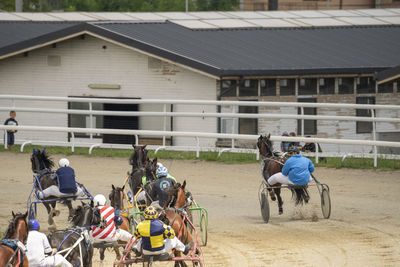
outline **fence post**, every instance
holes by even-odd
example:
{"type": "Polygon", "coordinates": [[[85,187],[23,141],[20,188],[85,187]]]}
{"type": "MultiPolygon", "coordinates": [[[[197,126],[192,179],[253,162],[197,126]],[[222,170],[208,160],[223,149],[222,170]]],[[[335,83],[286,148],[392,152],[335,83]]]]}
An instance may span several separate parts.
{"type": "Polygon", "coordinates": [[[314,143],[316,144],[316,149],[315,154],[316,162],[318,165],[319,161],[319,147],[318,143],[314,143]]]}
{"type": "MultiPolygon", "coordinates": [[[[374,154],[374,166],[376,169],[377,165],[377,146],[373,146],[374,154]]],[[[375,120],[372,122],[373,126],[373,141],[376,141],[376,122],[375,120]]],[[[374,109],[371,109],[371,117],[374,118],[375,118],[375,113],[374,109]]]]}
{"type": "MultiPolygon", "coordinates": [[[[235,120],[237,119],[233,118],[232,119],[232,134],[235,134],[235,120]]],[[[231,142],[231,148],[234,148],[235,145],[235,141],[232,137],[231,142]]],[[[236,113],[235,111],[235,107],[233,104],[232,106],[232,113],[236,113]]]]}
{"type": "MultiPolygon", "coordinates": [[[[163,131],[166,131],[167,126],[166,124],[166,120],[167,118],[165,114],[167,111],[167,106],[165,103],[163,106],[164,115],[163,124],[163,131]]],[[[165,146],[166,146],[166,138],[164,134],[163,138],[163,142],[162,145],[165,146]]]]}
{"type": "Polygon", "coordinates": [[[7,149],[8,148],[8,144],[7,146],[8,142],[8,135],[7,130],[4,130],[4,148],[7,149]]]}
{"type": "MultiPolygon", "coordinates": [[[[302,118],[301,121],[301,136],[304,137],[304,118],[302,118]]],[[[303,106],[299,107],[301,108],[301,115],[304,115],[304,108],[303,106]]]]}
{"type": "Polygon", "coordinates": [[[74,152],[75,141],[75,137],[74,132],[71,132],[71,151],[74,152]]]}
{"type": "Polygon", "coordinates": [[[199,158],[200,146],[199,139],[200,138],[196,136],[195,139],[196,137],[196,157],[199,158]]]}
{"type": "MultiPolygon", "coordinates": [[[[89,116],[90,128],[93,128],[93,121],[92,106],[92,102],[87,103],[89,104],[89,108],[90,114],[89,116]]],[[[93,138],[93,133],[90,133],[90,140],[94,139],[93,138]]]]}

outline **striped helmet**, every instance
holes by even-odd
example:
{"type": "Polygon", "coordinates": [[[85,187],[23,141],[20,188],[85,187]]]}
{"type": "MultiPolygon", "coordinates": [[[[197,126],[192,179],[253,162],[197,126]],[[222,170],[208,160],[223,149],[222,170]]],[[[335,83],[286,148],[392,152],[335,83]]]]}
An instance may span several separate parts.
{"type": "Polygon", "coordinates": [[[146,208],[144,212],[144,218],[147,219],[157,219],[158,217],[158,213],[156,209],[152,206],[150,206],[146,208]]]}
{"type": "Polygon", "coordinates": [[[156,172],[156,175],[159,177],[157,178],[166,177],[168,174],[168,170],[167,168],[162,166],[163,167],[159,167],[156,172]]]}

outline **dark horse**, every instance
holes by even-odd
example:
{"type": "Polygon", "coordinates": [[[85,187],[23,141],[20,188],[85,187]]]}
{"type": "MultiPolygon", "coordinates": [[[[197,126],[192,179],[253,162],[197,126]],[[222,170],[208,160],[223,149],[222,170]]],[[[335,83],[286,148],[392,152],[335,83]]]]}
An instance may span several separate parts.
{"type": "MultiPolygon", "coordinates": [[[[266,182],[270,176],[277,173],[282,171],[282,168],[286,159],[282,157],[277,153],[273,153],[273,145],[270,139],[270,133],[268,136],[264,135],[260,135],[258,139],[257,146],[263,161],[262,174],[266,182]]],[[[288,186],[292,193],[292,197],[295,198],[296,205],[302,204],[308,202],[309,196],[307,186],[288,185],[288,186]]],[[[268,188],[272,201],[278,200],[279,215],[283,213],[283,202],[281,196],[281,184],[274,184],[272,189],[268,188]]]]}
{"type": "MultiPolygon", "coordinates": [[[[51,170],[54,167],[54,163],[47,153],[45,149],[41,150],[43,151],[33,149],[33,152],[31,156],[31,167],[33,172],[36,176],[40,184],[40,187],[38,183],[34,181],[36,191],[40,191],[40,188],[43,190],[53,185],[57,185],[58,183],[56,179],[51,179],[55,172],[51,170]]],[[[56,201],[52,202],[43,203],[47,210],[48,216],[48,221],[49,225],[55,225],[53,218],[54,216],[58,216],[60,212],[55,209],[56,205],[56,201]]],[[[66,204],[69,210],[69,214],[70,218],[73,214],[73,210],[71,200],[65,200],[65,204],[66,204]]],[[[55,197],[49,197],[45,199],[55,199],[55,197]]]]}
{"type": "Polygon", "coordinates": [[[9,240],[18,240],[24,244],[26,240],[28,235],[28,230],[26,218],[28,213],[22,214],[19,213],[15,214],[12,211],[13,218],[10,223],[3,239],[0,245],[0,266],[8,266],[7,263],[11,263],[11,266],[16,266],[20,262],[19,266],[28,267],[28,260],[27,258],[19,248],[15,251],[10,247],[3,244],[9,240]],[[20,261],[22,253],[23,259],[23,263],[20,261]]]}
{"type": "MultiPolygon", "coordinates": [[[[94,209],[93,201],[89,204],[82,202],[82,206],[78,206],[74,211],[74,215],[72,217],[71,222],[74,227],[70,229],[51,232],[48,237],[51,247],[55,247],[60,251],[72,247],[77,241],[81,237],[82,233],[84,227],[88,228],[93,225],[97,225],[101,224],[101,218],[99,213],[95,207],[94,209]]],[[[83,263],[83,267],[92,267],[93,245],[88,236],[83,235],[86,238],[80,242],[82,250],[82,256],[80,253],[79,246],[76,246],[67,257],[66,259],[70,262],[74,264],[74,266],[79,266],[81,259],[83,263]]]]}
{"type": "Polygon", "coordinates": [[[149,159],[147,155],[147,150],[145,149],[146,145],[142,146],[138,146],[132,145],[134,149],[133,153],[129,159],[129,163],[132,167],[132,169],[130,175],[129,184],[131,188],[131,190],[134,196],[137,192],[138,192],[141,186],[142,182],[142,178],[145,174],[145,169],[147,162],[148,164],[149,159]]]}

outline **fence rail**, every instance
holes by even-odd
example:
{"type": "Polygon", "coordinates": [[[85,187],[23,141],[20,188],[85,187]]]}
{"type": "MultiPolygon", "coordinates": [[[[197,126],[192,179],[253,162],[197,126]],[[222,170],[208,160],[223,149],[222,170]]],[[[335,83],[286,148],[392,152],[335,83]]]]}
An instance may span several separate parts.
{"type": "MultiPolygon", "coordinates": [[[[61,114],[71,114],[88,115],[92,126],[94,116],[141,116],[164,117],[163,131],[135,130],[128,130],[85,128],[52,127],[42,126],[12,126],[0,126],[2,130],[16,129],[23,131],[41,131],[70,133],[72,137],[70,142],[72,150],[76,144],[75,139],[75,133],[84,133],[90,135],[90,152],[96,147],[106,147],[106,144],[94,143],[93,134],[104,134],[135,135],[137,143],[139,135],[163,137],[163,144],[156,150],[166,148],[166,137],[193,137],[196,141],[195,149],[198,155],[201,150],[199,142],[199,138],[217,138],[232,139],[231,149],[223,148],[218,151],[240,151],[235,147],[234,140],[251,140],[255,142],[258,136],[254,135],[235,134],[235,120],[232,124],[232,134],[223,133],[187,132],[167,131],[167,117],[182,117],[227,118],[240,119],[238,118],[296,119],[301,120],[302,136],[294,137],[273,136],[272,141],[318,143],[366,146],[373,146],[374,166],[377,166],[377,146],[400,147],[400,142],[376,141],[376,122],[400,123],[400,117],[390,117],[376,116],[376,110],[387,110],[400,111],[400,105],[378,105],[356,104],[315,103],[297,102],[271,102],[237,101],[195,100],[125,99],[103,98],[69,97],[10,95],[0,95],[0,100],[9,100],[12,105],[0,107],[0,111],[16,110],[22,112],[27,112],[61,114]],[[320,138],[304,138],[304,120],[356,121],[372,122],[372,140],[363,140],[320,138]],[[111,111],[93,110],[92,103],[136,104],[159,104],[164,106],[163,111],[156,112],[152,111],[111,111]],[[16,106],[16,101],[31,101],[71,102],[88,103],[89,110],[57,108],[44,108],[30,107],[26,104],[22,107],[16,106]],[[370,110],[371,117],[322,115],[304,115],[304,108],[348,109],[353,110],[370,110]],[[169,104],[231,107],[232,112],[166,112],[169,104]],[[284,114],[270,113],[266,110],[262,113],[255,114],[247,113],[237,113],[235,108],[239,106],[275,107],[295,107],[300,109],[300,114],[284,114]]],[[[318,162],[319,152],[316,150],[316,158],[318,162]]],[[[38,140],[27,140],[27,142],[36,142],[38,140]]]]}

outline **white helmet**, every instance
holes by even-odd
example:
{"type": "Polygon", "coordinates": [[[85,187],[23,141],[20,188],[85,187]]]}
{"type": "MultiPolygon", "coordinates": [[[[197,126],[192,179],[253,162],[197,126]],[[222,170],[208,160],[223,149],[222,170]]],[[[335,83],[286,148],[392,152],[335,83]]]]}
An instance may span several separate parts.
{"type": "Polygon", "coordinates": [[[63,159],[60,159],[58,165],[59,163],[59,167],[68,167],[70,164],[69,160],[65,158],[61,158],[63,159]]]}
{"type": "Polygon", "coordinates": [[[93,200],[94,201],[94,205],[97,206],[104,206],[106,203],[106,199],[104,195],[100,194],[99,194],[95,196],[93,200]]]}
{"type": "Polygon", "coordinates": [[[160,162],[157,163],[157,168],[165,166],[160,162]]]}

